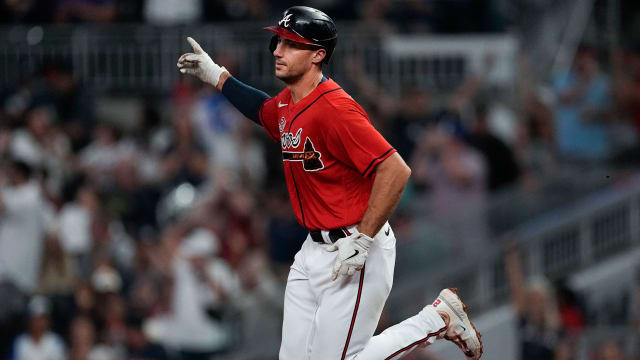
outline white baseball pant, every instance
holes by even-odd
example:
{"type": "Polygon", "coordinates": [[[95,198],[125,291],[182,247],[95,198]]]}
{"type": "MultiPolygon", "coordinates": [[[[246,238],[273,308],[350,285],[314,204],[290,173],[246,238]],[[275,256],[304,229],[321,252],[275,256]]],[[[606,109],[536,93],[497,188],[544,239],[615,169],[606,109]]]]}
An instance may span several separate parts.
{"type": "Polygon", "coordinates": [[[375,237],[363,270],[350,277],[341,276],[335,281],[330,280],[331,270],[338,253],[326,250],[330,242],[326,231],[322,231],[326,244],[316,243],[308,235],[301,249],[296,255],[288,277],[285,295],[282,341],[279,356],[279,360],[396,360],[418,347],[433,343],[438,335],[445,330],[444,321],[430,305],[416,315],[387,329],[377,336],[373,335],[392,286],[395,258],[395,237],[387,222],[375,237]]]}

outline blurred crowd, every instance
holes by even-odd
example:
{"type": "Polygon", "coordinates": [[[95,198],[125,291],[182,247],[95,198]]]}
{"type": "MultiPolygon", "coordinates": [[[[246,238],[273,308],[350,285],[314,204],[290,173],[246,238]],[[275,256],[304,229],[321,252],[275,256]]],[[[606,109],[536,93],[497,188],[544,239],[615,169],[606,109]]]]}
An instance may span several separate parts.
{"type": "MultiPolygon", "coordinates": [[[[212,88],[185,80],[175,84],[170,94],[161,98],[134,97],[140,108],[122,118],[106,120],[95,114],[97,99],[79,84],[68,64],[44,64],[34,75],[0,94],[0,359],[198,359],[221,358],[238,348],[251,349],[258,360],[273,352],[280,333],[270,325],[280,322],[283,287],[289,265],[307,233],[294,219],[283,184],[279,149],[212,88]]],[[[376,126],[410,165],[414,173],[394,222],[400,243],[417,213],[428,217],[432,226],[448,229],[455,251],[471,251],[454,240],[477,237],[492,230],[491,218],[463,215],[512,189],[533,190],[566,166],[637,165],[640,146],[640,49],[632,46],[606,54],[587,44],[578,47],[572,68],[536,86],[525,59],[520,61],[516,88],[495,88],[485,80],[495,61],[488,55],[484,69],[467,77],[457,88],[444,92],[407,85],[398,95],[375,83],[362,66],[363,59],[349,58],[340,83],[364,106],[376,126]]],[[[118,0],[0,0],[1,24],[145,22],[158,25],[175,25],[202,21],[271,20],[287,6],[284,1],[237,0],[124,1],[118,0]]],[[[569,288],[561,287],[557,302],[549,303],[550,286],[541,280],[526,286],[514,249],[507,254],[507,268],[523,346],[522,359],[573,359],[574,336],[589,326],[588,312],[569,288]]],[[[324,8],[337,19],[359,19],[373,27],[391,26],[400,31],[462,32],[503,30],[505,24],[493,1],[316,1],[306,3],[324,8]],[[478,14],[477,21],[445,22],[433,13],[478,14]]],[[[630,360],[614,340],[593,345],[593,360],[630,360]]]]}
{"type": "MultiPolygon", "coordinates": [[[[595,313],[603,310],[590,308],[581,294],[575,291],[562,279],[553,283],[542,277],[526,279],[522,263],[523,249],[513,242],[509,242],[505,254],[506,273],[510,289],[510,297],[515,311],[517,336],[519,340],[519,359],[524,360],[546,359],[557,360],[587,359],[592,360],[636,360],[638,354],[626,351],[628,347],[627,341],[631,338],[635,340],[634,336],[615,335],[605,332],[595,335],[589,333],[590,327],[602,326],[608,329],[619,327],[629,329],[635,326],[630,320],[629,307],[625,301],[617,302],[615,306],[608,304],[606,319],[596,319],[595,313]]],[[[612,294],[611,299],[623,294],[612,294]]]]}
{"type": "MultiPolygon", "coordinates": [[[[0,23],[42,24],[47,23],[90,23],[143,22],[164,26],[221,21],[270,21],[278,16],[288,7],[292,5],[291,1],[277,0],[268,1],[262,0],[1,0],[0,5],[0,23]]],[[[465,0],[459,1],[407,0],[344,1],[334,0],[309,0],[296,3],[323,9],[336,20],[360,20],[370,24],[390,22],[398,31],[411,32],[421,31],[440,32],[488,32],[503,31],[507,23],[500,1],[494,0],[485,1],[465,0]]]]}
{"type": "MultiPolygon", "coordinates": [[[[582,44],[577,48],[572,67],[565,72],[554,74],[549,81],[536,85],[525,57],[519,65],[516,91],[494,88],[484,78],[491,70],[494,61],[488,57],[485,67],[447,94],[432,92],[422,88],[407,87],[402,94],[391,94],[365,74],[360,58],[348,61],[349,80],[377,127],[384,132],[401,155],[408,160],[413,172],[408,190],[414,204],[398,210],[402,213],[419,209],[429,226],[446,228],[453,253],[460,254],[483,250],[469,247],[470,241],[458,240],[483,238],[483,233],[491,234],[492,222],[491,214],[472,211],[509,192],[520,191],[536,194],[541,186],[565,168],[588,169],[600,166],[622,170],[637,167],[640,135],[637,118],[640,101],[640,49],[635,47],[616,50],[606,55],[590,44],[582,44]]],[[[627,342],[637,336],[633,314],[636,307],[631,293],[610,294],[608,304],[586,304],[584,295],[574,290],[563,279],[527,278],[520,259],[527,256],[526,249],[509,242],[506,247],[505,270],[516,318],[519,360],[555,359],[637,360],[637,342],[627,342]],[[604,329],[599,335],[594,329],[604,329]]],[[[414,354],[412,359],[436,359],[428,355],[414,354]]],[[[520,211],[513,203],[508,211],[520,211]]]]}
{"type": "MultiPolygon", "coordinates": [[[[284,190],[277,148],[212,88],[185,80],[176,84],[167,99],[138,99],[141,110],[119,121],[99,121],[94,113],[95,100],[78,85],[68,66],[50,63],[29,79],[3,94],[0,111],[0,217],[0,357],[58,359],[119,359],[123,358],[200,359],[239,348],[248,340],[259,355],[260,343],[279,338],[277,332],[260,326],[279,322],[283,278],[306,232],[295,222],[284,190]]],[[[473,74],[449,94],[435,94],[424,88],[407,87],[401,95],[389,94],[369,78],[355,58],[348,61],[346,83],[371,116],[372,120],[413,168],[413,176],[396,222],[399,233],[412,219],[403,210],[417,206],[439,225],[508,188],[532,187],[566,164],[611,162],[637,147],[634,131],[623,131],[623,141],[616,137],[616,128],[639,129],[640,54],[633,50],[615,53],[616,71],[605,70],[594,47],[579,47],[572,70],[540,88],[524,88],[517,98],[486,85],[481,74],[473,74]],[[519,112],[509,106],[515,100],[521,104],[519,112]]],[[[541,314],[525,315],[523,291],[514,295],[516,308],[522,319],[522,336],[539,331],[547,342],[546,328],[535,330],[541,314]]],[[[584,319],[569,310],[567,327],[554,315],[552,333],[585,327],[584,319]]],[[[476,236],[487,220],[479,217],[474,225],[459,229],[461,237],[476,236]]],[[[552,343],[553,352],[564,347],[552,343]]]]}
{"type": "MultiPolygon", "coordinates": [[[[253,135],[255,125],[242,119],[219,94],[208,88],[178,83],[169,99],[169,114],[161,114],[153,103],[141,108],[139,116],[128,119],[126,128],[115,123],[95,121],[92,101],[72,78],[67,66],[44,66],[38,74],[3,96],[0,120],[0,191],[0,358],[13,354],[15,359],[59,359],[64,352],[72,359],[173,358],[198,359],[236,347],[236,339],[260,339],[266,342],[278,337],[277,331],[263,329],[261,323],[271,324],[281,315],[281,278],[306,232],[295,223],[284,190],[266,191],[267,168],[263,141],[253,135]]],[[[260,341],[251,341],[258,352],[260,341]]]]}

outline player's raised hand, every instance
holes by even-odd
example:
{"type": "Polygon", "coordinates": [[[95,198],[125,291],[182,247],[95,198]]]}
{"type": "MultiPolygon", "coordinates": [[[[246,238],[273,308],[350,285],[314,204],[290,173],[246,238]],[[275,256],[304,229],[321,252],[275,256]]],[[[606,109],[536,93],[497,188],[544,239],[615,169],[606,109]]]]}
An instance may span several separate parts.
{"type": "Polygon", "coordinates": [[[192,53],[185,53],[178,59],[177,66],[182,74],[187,74],[196,76],[203,81],[217,87],[219,81],[220,75],[227,70],[214,62],[209,56],[193,38],[189,37],[186,39],[192,47],[194,52],[192,53]]]}
{"type": "Polygon", "coordinates": [[[339,275],[345,275],[349,276],[353,275],[356,271],[360,271],[363,267],[367,257],[369,249],[374,240],[365,234],[355,232],[349,236],[340,239],[326,249],[329,252],[338,251],[338,256],[332,270],[331,276],[332,280],[336,280],[339,275]]]}

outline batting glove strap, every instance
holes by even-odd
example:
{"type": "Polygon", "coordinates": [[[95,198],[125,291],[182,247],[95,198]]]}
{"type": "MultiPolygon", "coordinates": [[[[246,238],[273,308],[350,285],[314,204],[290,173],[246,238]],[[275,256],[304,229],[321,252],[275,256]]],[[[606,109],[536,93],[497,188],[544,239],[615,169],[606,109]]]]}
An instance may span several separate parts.
{"type": "Polygon", "coordinates": [[[177,65],[181,73],[196,76],[203,81],[217,87],[221,74],[227,70],[227,69],[216,64],[192,37],[188,37],[187,40],[193,49],[194,53],[187,53],[182,55],[179,59],[177,65]]]}
{"type": "Polygon", "coordinates": [[[364,265],[370,248],[374,240],[370,237],[364,234],[357,232],[349,236],[340,239],[326,249],[331,252],[338,251],[338,255],[331,274],[332,281],[333,280],[337,279],[338,275],[345,275],[349,276],[353,275],[356,271],[360,271],[364,265]]]}

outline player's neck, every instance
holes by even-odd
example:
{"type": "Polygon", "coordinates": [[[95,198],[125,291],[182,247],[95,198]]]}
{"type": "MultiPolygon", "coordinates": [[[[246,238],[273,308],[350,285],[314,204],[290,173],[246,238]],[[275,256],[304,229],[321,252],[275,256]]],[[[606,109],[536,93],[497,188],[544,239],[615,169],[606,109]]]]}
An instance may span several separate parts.
{"type": "Polygon", "coordinates": [[[321,82],[323,75],[321,71],[310,71],[305,74],[296,82],[288,85],[293,103],[295,103],[299,101],[311,93],[318,85],[321,82]]]}

